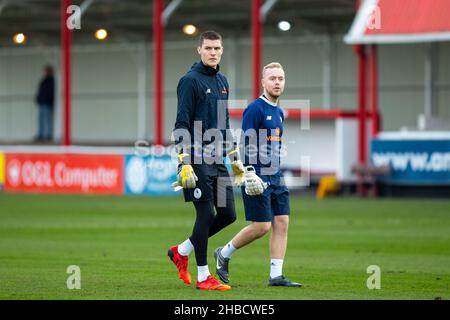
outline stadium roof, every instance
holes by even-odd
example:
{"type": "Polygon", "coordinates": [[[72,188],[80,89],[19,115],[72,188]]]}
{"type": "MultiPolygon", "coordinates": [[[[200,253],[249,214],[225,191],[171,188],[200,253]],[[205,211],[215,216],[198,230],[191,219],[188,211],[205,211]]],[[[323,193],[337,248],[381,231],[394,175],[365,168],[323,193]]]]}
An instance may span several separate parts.
{"type": "Polygon", "coordinates": [[[353,22],[351,29],[345,38],[345,42],[349,44],[406,43],[443,41],[450,41],[450,0],[365,0],[361,5],[353,22]]]}
{"type": "MultiPolygon", "coordinates": [[[[355,0],[279,0],[275,1],[261,0],[262,5],[269,1],[274,3],[264,23],[264,35],[278,36],[287,35],[334,34],[346,34],[356,12],[355,0]],[[280,20],[291,21],[292,28],[287,34],[277,29],[277,25],[280,20]]],[[[108,30],[110,42],[123,42],[151,41],[152,33],[152,0],[72,0],[72,4],[80,6],[84,3],[90,4],[81,18],[81,30],[74,31],[74,43],[88,43],[94,41],[92,36],[97,28],[103,27],[108,30]]],[[[251,11],[251,0],[182,0],[170,18],[165,28],[165,39],[188,39],[181,31],[182,25],[191,23],[196,25],[200,31],[211,29],[218,31],[227,37],[250,37],[251,23],[250,15],[251,11]]],[[[17,32],[22,32],[29,36],[29,45],[36,45],[41,46],[59,44],[60,38],[60,0],[0,0],[0,47],[12,45],[11,37],[17,32]]],[[[171,0],[164,0],[166,9],[171,3],[179,1],[171,0]]]]}

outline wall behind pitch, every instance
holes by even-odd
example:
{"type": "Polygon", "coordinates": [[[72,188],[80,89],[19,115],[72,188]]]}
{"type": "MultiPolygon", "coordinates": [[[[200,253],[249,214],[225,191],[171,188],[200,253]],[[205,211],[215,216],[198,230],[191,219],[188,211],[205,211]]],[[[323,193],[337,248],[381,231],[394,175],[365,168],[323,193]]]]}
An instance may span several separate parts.
{"type": "Polygon", "coordinates": [[[450,55],[450,42],[442,42],[437,44],[437,57],[438,67],[436,71],[436,81],[435,85],[437,90],[437,93],[435,97],[436,101],[438,114],[450,122],[450,63],[449,59],[450,55]]]}
{"type": "MultiPolygon", "coordinates": [[[[271,62],[280,62],[284,67],[286,74],[286,88],[282,99],[307,99],[311,101],[311,107],[321,108],[322,104],[322,78],[321,63],[322,63],[320,39],[286,38],[281,37],[265,39],[263,50],[262,64],[265,65],[271,62]]],[[[235,88],[235,93],[236,99],[245,99],[252,100],[252,78],[251,39],[235,40],[236,49],[231,59],[236,62],[236,84],[230,86],[235,88]]],[[[224,52],[224,59],[226,59],[224,52]]]]}
{"type": "Polygon", "coordinates": [[[417,127],[417,115],[424,112],[424,57],[425,53],[423,44],[403,44],[401,45],[387,45],[379,46],[379,57],[380,61],[379,80],[380,85],[379,96],[379,108],[383,115],[382,122],[382,127],[391,130],[397,130],[403,127],[408,127],[413,129],[417,127]]]}
{"type": "Polygon", "coordinates": [[[137,138],[137,85],[137,70],[136,51],[134,47],[124,48],[114,48],[99,45],[94,47],[81,47],[74,49],[73,62],[73,87],[72,120],[73,139],[80,141],[93,142],[99,141],[116,142],[126,142],[137,138]]]}
{"type": "Polygon", "coordinates": [[[22,50],[8,48],[0,49],[0,140],[28,140],[37,134],[37,107],[35,103],[35,97],[41,75],[42,75],[44,65],[50,63],[54,64],[56,56],[56,52],[53,48],[33,49],[22,48],[22,50]]]}
{"type": "Polygon", "coordinates": [[[333,108],[352,110],[357,109],[357,89],[356,85],[357,81],[356,77],[357,75],[357,61],[356,56],[353,51],[352,47],[345,44],[338,38],[333,38],[332,61],[332,81],[333,95],[332,104],[333,108]]]}
{"type": "MultiPolygon", "coordinates": [[[[167,43],[165,46],[165,54],[164,58],[165,64],[164,85],[164,140],[168,142],[170,141],[170,136],[174,126],[175,122],[177,106],[177,84],[181,77],[184,76],[195,62],[200,60],[196,48],[198,44],[197,39],[188,41],[167,43]]],[[[152,109],[150,119],[153,129],[154,116],[153,118],[154,113],[152,109]]],[[[153,106],[153,94],[149,101],[151,106],[153,106]]],[[[153,131],[150,131],[149,140],[153,135],[153,131]]],[[[153,91],[153,87],[149,88],[154,92],[153,91]]],[[[151,72],[154,72],[151,67],[151,72]]]]}
{"type": "MultiPolygon", "coordinates": [[[[154,136],[153,75],[152,47],[149,43],[145,45],[145,65],[139,59],[139,44],[129,44],[125,45],[104,43],[87,46],[74,45],[73,50],[73,142],[98,142],[132,144],[139,138],[139,127],[138,70],[145,68],[147,72],[145,88],[146,110],[144,122],[147,129],[144,139],[152,141],[154,136]]],[[[59,48],[44,48],[20,47],[20,48],[0,48],[0,141],[15,142],[31,142],[37,130],[37,109],[34,102],[37,86],[42,74],[42,66],[47,63],[54,63],[58,74],[59,48]]],[[[415,128],[418,114],[423,112],[424,60],[424,45],[388,45],[379,47],[380,87],[379,105],[383,115],[383,130],[397,130],[403,126],[415,128]]],[[[312,108],[323,108],[322,94],[323,72],[322,67],[324,38],[320,36],[297,37],[283,36],[264,38],[263,63],[277,60],[285,66],[287,74],[287,86],[283,99],[310,99],[312,108]]],[[[167,41],[165,45],[164,103],[164,138],[168,143],[176,114],[176,87],[179,79],[199,58],[196,52],[197,40],[185,40],[167,41]]],[[[354,110],[357,106],[356,67],[357,60],[351,46],[345,45],[341,36],[333,36],[331,46],[331,107],[354,110]]],[[[230,80],[231,98],[251,100],[251,42],[249,38],[228,38],[224,38],[225,50],[220,68],[230,80]]],[[[440,116],[450,120],[450,62],[447,58],[450,54],[450,43],[437,43],[438,68],[436,83],[436,99],[440,116]]],[[[58,94],[55,127],[56,135],[60,134],[61,117],[58,94]]]]}

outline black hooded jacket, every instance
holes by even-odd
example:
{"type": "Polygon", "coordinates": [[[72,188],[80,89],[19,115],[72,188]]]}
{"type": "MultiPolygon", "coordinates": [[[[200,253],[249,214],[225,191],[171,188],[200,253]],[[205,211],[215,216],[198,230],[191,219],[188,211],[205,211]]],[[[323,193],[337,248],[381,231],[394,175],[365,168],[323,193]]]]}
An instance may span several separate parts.
{"type": "MultiPolygon", "coordinates": [[[[178,144],[182,139],[177,138],[176,129],[184,129],[188,131],[191,137],[191,143],[202,141],[202,147],[216,140],[201,139],[207,129],[218,129],[216,131],[221,133],[221,138],[224,143],[228,137],[231,145],[224,145],[224,154],[233,147],[232,137],[230,131],[225,137],[225,131],[230,128],[229,123],[228,103],[229,87],[227,80],[223,74],[219,72],[219,66],[215,69],[205,65],[201,62],[196,62],[186,74],[180,80],[177,87],[177,114],[174,131],[175,141],[178,144]],[[201,135],[199,130],[194,130],[194,121],[201,121],[201,135]]],[[[214,133],[214,130],[209,131],[214,133]]]]}

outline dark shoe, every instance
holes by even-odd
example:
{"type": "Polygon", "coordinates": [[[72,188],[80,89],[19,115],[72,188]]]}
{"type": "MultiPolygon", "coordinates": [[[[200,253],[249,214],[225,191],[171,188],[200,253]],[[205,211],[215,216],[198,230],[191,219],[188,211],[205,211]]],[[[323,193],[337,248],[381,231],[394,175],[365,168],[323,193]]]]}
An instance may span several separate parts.
{"type": "Polygon", "coordinates": [[[269,282],[268,285],[271,286],[276,286],[295,287],[302,287],[302,284],[290,281],[282,275],[274,278],[269,278],[269,282]]]}
{"type": "Polygon", "coordinates": [[[228,270],[229,258],[226,258],[221,255],[221,251],[223,247],[218,247],[214,252],[214,257],[216,261],[216,272],[220,279],[225,283],[229,283],[229,272],[228,270]]]}

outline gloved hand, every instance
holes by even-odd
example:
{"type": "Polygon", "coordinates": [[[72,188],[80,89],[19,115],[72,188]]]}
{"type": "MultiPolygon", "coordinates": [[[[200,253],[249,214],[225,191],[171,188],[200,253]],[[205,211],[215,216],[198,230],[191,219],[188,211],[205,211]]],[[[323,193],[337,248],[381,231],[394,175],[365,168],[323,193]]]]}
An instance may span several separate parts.
{"type": "Polygon", "coordinates": [[[177,175],[177,179],[178,185],[182,186],[183,188],[188,189],[195,188],[196,184],[196,181],[198,181],[198,178],[195,173],[191,165],[186,164],[181,166],[179,170],[177,175]]]}
{"type": "Polygon", "coordinates": [[[234,183],[236,186],[240,186],[244,183],[245,169],[243,164],[241,160],[236,160],[231,163],[232,170],[234,175],[234,183]]]}
{"type": "Polygon", "coordinates": [[[189,155],[187,154],[181,154],[177,157],[179,157],[180,164],[179,169],[177,175],[177,181],[171,185],[175,192],[176,191],[180,190],[182,188],[188,189],[195,188],[196,184],[196,181],[198,181],[198,178],[195,173],[191,165],[182,163],[182,159],[187,156],[189,155]]]}
{"type": "MultiPolygon", "coordinates": [[[[244,179],[245,171],[244,166],[241,160],[235,159],[235,160],[231,162],[231,167],[233,172],[234,178],[234,183],[236,186],[240,186],[244,183],[244,179]]],[[[228,153],[228,157],[238,152],[238,148],[228,153]]]]}
{"type": "Polygon", "coordinates": [[[250,196],[254,196],[262,194],[267,187],[268,185],[258,176],[256,174],[255,170],[253,166],[246,166],[245,169],[244,184],[245,182],[245,192],[250,196]]]}

